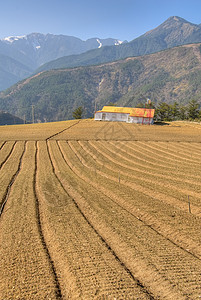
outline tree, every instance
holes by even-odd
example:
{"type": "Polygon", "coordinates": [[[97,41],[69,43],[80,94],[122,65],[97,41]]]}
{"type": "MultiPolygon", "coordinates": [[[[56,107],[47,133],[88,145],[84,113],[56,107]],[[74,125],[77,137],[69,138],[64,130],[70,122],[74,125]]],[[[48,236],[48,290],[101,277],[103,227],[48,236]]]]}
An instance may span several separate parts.
{"type": "Polygon", "coordinates": [[[157,117],[156,117],[158,121],[171,121],[172,119],[171,109],[169,105],[167,103],[163,102],[159,104],[156,108],[155,112],[157,117]]]}
{"type": "Polygon", "coordinates": [[[176,102],[173,103],[175,104],[170,105],[171,112],[172,118],[173,120],[177,120],[179,117],[180,113],[179,108],[179,104],[176,102]]]}
{"type": "Polygon", "coordinates": [[[188,105],[187,110],[187,114],[189,119],[193,119],[193,120],[199,117],[199,105],[197,101],[195,100],[191,100],[188,105]]]}
{"type": "Polygon", "coordinates": [[[151,103],[145,103],[145,108],[150,109],[155,109],[155,103],[153,102],[149,102],[151,103]]]}
{"type": "Polygon", "coordinates": [[[186,106],[180,105],[179,110],[179,119],[184,120],[188,119],[187,118],[187,110],[186,106]]]}
{"type": "Polygon", "coordinates": [[[78,107],[73,113],[73,118],[76,119],[82,119],[83,114],[84,110],[82,106],[78,107]]]}

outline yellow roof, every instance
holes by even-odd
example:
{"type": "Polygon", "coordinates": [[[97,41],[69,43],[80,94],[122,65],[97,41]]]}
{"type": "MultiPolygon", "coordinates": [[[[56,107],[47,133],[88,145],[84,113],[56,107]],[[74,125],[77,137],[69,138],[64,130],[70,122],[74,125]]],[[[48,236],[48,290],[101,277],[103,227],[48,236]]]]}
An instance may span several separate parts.
{"type": "Polygon", "coordinates": [[[102,110],[102,112],[112,112],[121,113],[125,113],[130,114],[132,109],[131,107],[122,107],[108,106],[104,106],[102,110]]]}
{"type": "Polygon", "coordinates": [[[128,114],[133,117],[142,117],[153,118],[155,110],[153,109],[140,108],[124,107],[106,106],[104,106],[101,112],[111,112],[120,113],[124,113],[128,114]]]}

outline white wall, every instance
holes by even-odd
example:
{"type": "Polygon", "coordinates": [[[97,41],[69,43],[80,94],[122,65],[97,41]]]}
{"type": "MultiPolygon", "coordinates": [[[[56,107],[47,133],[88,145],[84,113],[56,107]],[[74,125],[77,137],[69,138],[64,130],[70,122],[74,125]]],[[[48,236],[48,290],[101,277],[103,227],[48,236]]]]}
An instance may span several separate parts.
{"type": "Polygon", "coordinates": [[[153,124],[153,118],[149,118],[135,117],[130,117],[129,114],[122,113],[118,113],[100,112],[96,112],[95,115],[94,120],[105,121],[119,121],[132,123],[141,124],[149,124],[147,125],[153,124]]]}
{"type": "Polygon", "coordinates": [[[98,112],[96,112],[94,118],[94,120],[102,120],[102,113],[98,112]]]}
{"type": "Polygon", "coordinates": [[[128,123],[129,121],[129,123],[144,124],[149,124],[147,125],[153,124],[153,118],[149,118],[135,117],[129,117],[128,123]]]}
{"type": "Polygon", "coordinates": [[[122,121],[127,122],[128,120],[128,118],[129,114],[121,113],[117,113],[101,112],[97,112],[96,114],[95,112],[95,116],[94,120],[112,121],[122,121]]]}

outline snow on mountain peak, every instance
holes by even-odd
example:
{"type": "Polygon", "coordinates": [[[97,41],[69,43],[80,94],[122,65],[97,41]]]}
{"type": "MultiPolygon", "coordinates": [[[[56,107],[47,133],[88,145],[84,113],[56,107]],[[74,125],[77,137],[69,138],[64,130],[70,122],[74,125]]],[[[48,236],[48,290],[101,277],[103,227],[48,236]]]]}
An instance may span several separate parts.
{"type": "Polygon", "coordinates": [[[32,33],[34,34],[19,36],[11,36],[3,38],[2,41],[8,43],[8,44],[12,44],[14,42],[21,40],[26,40],[26,44],[27,42],[31,47],[32,45],[33,49],[37,51],[38,50],[41,48],[40,39],[42,35],[43,38],[43,35],[42,34],[32,33]]]}
{"type": "Polygon", "coordinates": [[[22,35],[24,36],[11,36],[3,38],[2,40],[7,42],[12,43],[15,41],[16,41],[20,39],[26,39],[27,38],[26,35],[22,35]]]}
{"type": "Polygon", "coordinates": [[[99,43],[99,47],[97,48],[101,48],[102,46],[102,44],[99,39],[97,39],[95,40],[99,43]]]}
{"type": "MultiPolygon", "coordinates": [[[[99,45],[98,48],[100,48],[104,45],[103,44],[105,45],[105,40],[101,40],[97,38],[96,41],[97,41],[99,45]]],[[[112,45],[116,45],[117,46],[123,43],[123,41],[117,40],[113,40],[113,43],[115,44],[109,44],[112,45]]]]}
{"type": "Polygon", "coordinates": [[[124,41],[116,40],[115,43],[115,45],[121,45],[123,42],[124,41]]]}

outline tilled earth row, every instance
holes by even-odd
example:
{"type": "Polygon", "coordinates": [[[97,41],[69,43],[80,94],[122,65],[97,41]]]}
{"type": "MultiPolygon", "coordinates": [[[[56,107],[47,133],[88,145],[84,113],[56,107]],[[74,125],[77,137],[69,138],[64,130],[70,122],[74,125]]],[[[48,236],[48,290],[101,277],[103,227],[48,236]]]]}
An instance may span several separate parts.
{"type": "Polygon", "coordinates": [[[191,205],[191,214],[189,214],[188,199],[186,191],[191,191],[192,195],[196,194],[195,190],[200,187],[200,183],[198,182],[193,183],[193,179],[183,179],[177,178],[176,173],[171,173],[171,175],[158,176],[158,171],[146,171],[146,163],[149,167],[148,161],[144,164],[144,168],[137,168],[134,160],[133,163],[129,162],[129,166],[123,158],[108,149],[106,143],[102,144],[93,142],[68,142],[72,149],[74,143],[74,151],[82,157],[80,159],[94,174],[102,171],[102,175],[113,180],[115,182],[121,181],[120,182],[119,196],[122,192],[122,198],[127,193],[131,203],[135,200],[134,194],[140,198],[143,196],[143,201],[135,201],[135,206],[139,209],[142,208],[144,212],[152,213],[152,215],[162,219],[165,224],[172,224],[175,232],[176,227],[181,235],[183,233],[188,233],[188,236],[195,239],[196,243],[200,244],[200,236],[199,232],[201,207],[200,198],[194,197],[190,197],[191,205]]]}
{"type": "Polygon", "coordinates": [[[1,149],[0,162],[0,170],[1,174],[0,187],[0,206],[5,200],[6,196],[9,186],[17,173],[19,169],[20,162],[23,155],[25,145],[24,142],[18,142],[17,144],[10,142],[9,142],[4,145],[3,149],[1,149]]]}
{"type": "MultiPolygon", "coordinates": [[[[184,297],[195,298],[199,296],[200,292],[200,258],[189,251],[185,246],[179,245],[154,230],[142,222],[130,214],[127,209],[123,210],[122,202],[122,198],[126,199],[126,202],[133,201],[133,206],[137,202],[143,205],[144,198],[134,191],[130,196],[124,190],[123,185],[119,188],[117,183],[111,181],[106,174],[104,178],[98,174],[96,169],[96,175],[92,167],[91,174],[72,147],[71,142],[68,144],[64,142],[59,142],[65,161],[74,173],[87,184],[89,185],[87,190],[88,194],[85,199],[106,225],[119,234],[117,235],[125,240],[127,247],[131,247],[133,254],[137,255],[144,261],[161,275],[161,283],[163,278],[168,281],[173,289],[173,291],[176,284],[177,289],[184,297]],[[99,200],[97,202],[89,193],[90,187],[97,188],[96,194],[99,200]],[[109,187],[113,194],[109,192],[109,187]],[[113,203],[119,204],[119,207],[113,203]]],[[[194,232],[199,231],[199,220],[195,216],[190,216],[197,227],[194,232]]],[[[160,212],[160,203],[158,203],[158,212],[160,212]]],[[[162,202],[161,209],[164,209],[162,202]]],[[[186,218],[187,214],[182,218],[186,218]]],[[[54,147],[54,152],[57,150],[54,147]]],[[[81,186],[81,180],[79,182],[81,186]]]]}
{"type": "MultiPolygon", "coordinates": [[[[150,184],[159,187],[167,187],[168,190],[177,189],[177,182],[173,181],[176,186],[164,184],[164,180],[158,180],[157,175],[147,173],[134,168],[134,172],[129,172],[128,168],[119,165],[119,161],[114,159],[114,155],[112,157],[107,156],[107,164],[106,161],[106,157],[101,154],[102,153],[106,154],[106,147],[104,152],[100,152],[100,149],[97,150],[95,145],[91,146],[88,142],[69,142],[71,147],[84,165],[96,175],[97,173],[104,177],[111,179],[114,183],[120,181],[120,187],[118,194],[122,196],[121,201],[129,211],[134,211],[137,216],[144,219],[146,223],[150,225],[184,248],[192,251],[192,253],[201,257],[201,244],[199,230],[200,220],[195,213],[200,211],[200,207],[193,206],[192,213],[191,215],[187,210],[188,204],[179,200],[172,196],[163,194],[163,189],[160,193],[150,189],[150,184]],[[143,197],[143,201],[139,201],[137,200],[143,197]],[[134,192],[137,197],[132,197],[134,192]],[[193,213],[197,218],[192,218],[193,213]],[[150,200],[153,202],[150,205],[150,200]]],[[[172,177],[165,178],[167,182],[172,177]]]]}
{"type": "Polygon", "coordinates": [[[201,149],[199,144],[154,142],[84,141],[47,141],[7,142],[0,142],[0,174],[1,178],[0,201],[1,206],[0,229],[0,299],[158,299],[198,299],[201,295],[201,252],[200,223],[201,209],[200,192],[201,188],[200,179],[201,175],[200,166],[201,149]]]}
{"type": "MultiPolygon", "coordinates": [[[[76,189],[77,183],[73,173],[69,178],[69,169],[66,174],[66,182],[68,186],[64,187],[56,173],[61,172],[61,174],[66,171],[65,164],[63,169],[56,172],[54,168],[58,168],[57,163],[60,159],[58,152],[53,150],[50,159],[47,146],[44,142],[39,142],[37,187],[39,199],[41,203],[41,208],[44,232],[47,237],[47,244],[54,259],[56,268],[60,281],[62,294],[64,298],[77,299],[115,299],[150,299],[152,296],[129,271],[110,248],[106,242],[99,234],[77,204],[79,200],[83,197],[76,189]],[[46,160],[46,164],[42,163],[46,160]]],[[[62,159],[61,165],[64,163],[62,159]]]]}
{"type": "Polygon", "coordinates": [[[10,174],[11,170],[15,173],[16,165],[18,165],[18,172],[7,195],[7,201],[4,207],[0,220],[0,299],[56,299],[59,294],[57,290],[57,285],[50,258],[46,250],[40,226],[40,219],[38,213],[37,204],[34,189],[34,179],[36,170],[35,159],[35,142],[17,142],[16,147],[13,153],[4,165],[4,169],[1,169],[1,178],[4,178],[5,174],[10,174]],[[21,154],[21,161],[19,165],[19,157],[21,154]],[[13,164],[13,170],[12,167],[11,160],[13,164]],[[22,153],[22,146],[24,149],[22,153]]]}

